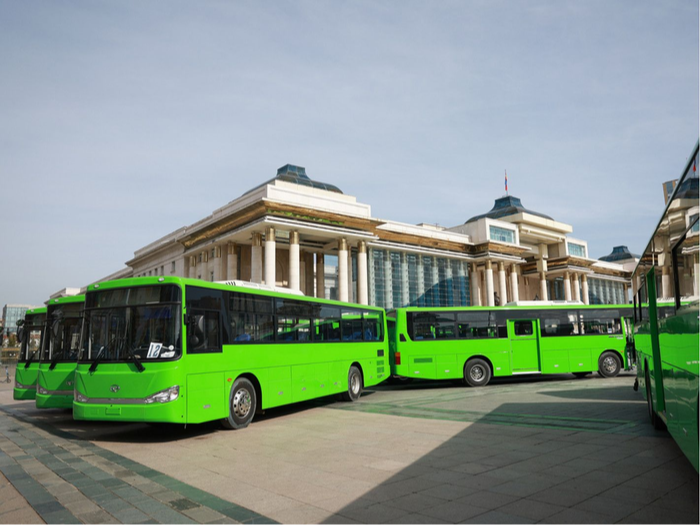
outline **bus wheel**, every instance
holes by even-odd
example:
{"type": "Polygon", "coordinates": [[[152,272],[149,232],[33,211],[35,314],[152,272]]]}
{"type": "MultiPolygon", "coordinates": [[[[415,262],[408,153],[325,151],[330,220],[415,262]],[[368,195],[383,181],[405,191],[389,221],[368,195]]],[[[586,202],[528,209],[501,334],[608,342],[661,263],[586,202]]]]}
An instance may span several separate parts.
{"type": "Polygon", "coordinates": [[[465,380],[469,385],[474,387],[481,386],[485,386],[490,381],[491,375],[491,369],[487,362],[481,359],[477,358],[468,361],[465,366],[464,375],[465,380]]]}
{"type": "Polygon", "coordinates": [[[574,372],[573,375],[578,379],[584,378],[591,372],[574,372]]]}
{"type": "Polygon", "coordinates": [[[241,429],[246,427],[250,423],[254,416],[257,406],[257,401],[255,389],[251,381],[241,376],[234,383],[230,395],[230,407],[229,416],[222,420],[223,426],[228,429],[241,429]]]}
{"type": "Polygon", "coordinates": [[[352,365],[349,370],[348,375],[348,390],[341,395],[341,398],[345,401],[350,401],[354,402],[360,398],[363,390],[363,383],[361,371],[356,366],[352,365]]]}
{"type": "Polygon", "coordinates": [[[614,377],[618,375],[621,369],[621,364],[620,359],[616,353],[612,352],[606,352],[601,355],[599,362],[599,369],[598,371],[601,376],[609,378],[614,377]]]}
{"type": "Polygon", "coordinates": [[[664,426],[663,422],[658,416],[655,411],[653,407],[653,403],[651,391],[651,387],[649,373],[648,368],[645,373],[646,391],[647,405],[649,418],[652,425],[654,429],[659,430],[663,430],[664,426]]]}

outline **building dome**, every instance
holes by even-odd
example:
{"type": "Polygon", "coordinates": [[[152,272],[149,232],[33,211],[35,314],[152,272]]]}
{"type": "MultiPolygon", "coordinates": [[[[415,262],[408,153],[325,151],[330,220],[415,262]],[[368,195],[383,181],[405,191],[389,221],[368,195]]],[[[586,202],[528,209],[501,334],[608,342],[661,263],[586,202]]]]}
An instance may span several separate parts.
{"type": "Polygon", "coordinates": [[[616,262],[625,260],[638,259],[641,257],[635,254],[631,254],[627,246],[616,246],[611,253],[605,256],[599,258],[599,260],[610,262],[616,262]]]}
{"type": "Polygon", "coordinates": [[[333,185],[312,180],[306,175],[304,167],[287,164],[277,170],[277,175],[273,178],[255,187],[244,194],[250,193],[266,185],[278,180],[299,185],[328,191],[341,194],[343,193],[339,188],[333,185]]]}
{"type": "Polygon", "coordinates": [[[519,198],[512,196],[504,196],[496,200],[493,208],[487,213],[473,217],[466,221],[465,224],[471,222],[484,218],[497,219],[520,213],[526,213],[544,218],[549,220],[553,220],[550,216],[524,208],[519,198]]]}

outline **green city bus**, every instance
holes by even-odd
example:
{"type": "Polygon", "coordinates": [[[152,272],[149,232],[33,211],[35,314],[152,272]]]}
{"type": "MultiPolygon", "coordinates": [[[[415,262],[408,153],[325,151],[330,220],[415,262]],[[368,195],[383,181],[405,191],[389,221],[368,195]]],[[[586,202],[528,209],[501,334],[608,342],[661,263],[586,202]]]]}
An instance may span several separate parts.
{"type": "Polygon", "coordinates": [[[76,369],[85,296],[80,295],[55,298],[50,300],[47,307],[45,335],[43,341],[37,380],[36,408],[72,408],[75,370],[76,369]]]}
{"type": "Polygon", "coordinates": [[[666,428],[697,471],[699,467],[698,414],[700,328],[699,324],[700,266],[698,256],[700,252],[699,239],[700,235],[698,185],[698,145],[697,143],[656,229],[633,274],[636,291],[634,300],[635,326],[634,342],[637,354],[637,378],[634,389],[640,388],[645,396],[651,423],[658,429],[666,428]],[[659,308],[660,302],[673,300],[673,308],[659,308]]]}
{"type": "Polygon", "coordinates": [[[40,307],[27,310],[24,321],[18,321],[18,339],[20,343],[20,352],[17,366],[15,372],[15,383],[12,397],[16,400],[34,400],[36,396],[36,387],[39,364],[39,356],[45,327],[47,307],[40,307]]]}
{"type": "Polygon", "coordinates": [[[77,369],[73,411],[75,419],[191,423],[221,420],[225,428],[238,429],[247,426],[256,413],[269,408],[335,394],[349,401],[358,400],[364,387],[378,384],[388,376],[386,325],[384,311],[379,308],[304,297],[274,290],[174,277],[140,277],[90,285],[87,290],[80,356],[77,369]]]}
{"type": "Polygon", "coordinates": [[[491,378],[527,374],[555,374],[572,373],[577,377],[584,377],[595,370],[605,377],[614,377],[627,365],[627,327],[625,321],[630,309],[628,305],[538,304],[533,302],[524,306],[482,307],[400,308],[389,313],[390,349],[391,374],[406,378],[443,379],[462,379],[471,386],[485,386],[491,378]]]}

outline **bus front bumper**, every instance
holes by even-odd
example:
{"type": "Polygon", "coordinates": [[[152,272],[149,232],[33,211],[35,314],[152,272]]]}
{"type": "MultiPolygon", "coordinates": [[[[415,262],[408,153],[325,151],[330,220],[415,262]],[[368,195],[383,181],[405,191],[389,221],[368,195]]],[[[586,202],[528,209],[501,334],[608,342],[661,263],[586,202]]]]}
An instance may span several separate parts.
{"type": "Polygon", "coordinates": [[[186,423],[184,400],[179,399],[169,403],[135,404],[123,404],[115,403],[107,404],[83,403],[73,400],[73,419],[78,420],[111,421],[136,422],[175,423],[186,423]]]}

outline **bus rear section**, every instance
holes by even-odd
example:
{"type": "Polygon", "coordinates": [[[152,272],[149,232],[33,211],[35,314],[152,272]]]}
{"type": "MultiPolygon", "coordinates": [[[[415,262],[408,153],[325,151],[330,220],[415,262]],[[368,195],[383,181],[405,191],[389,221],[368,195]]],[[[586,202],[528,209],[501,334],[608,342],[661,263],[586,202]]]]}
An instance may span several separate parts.
{"type": "Polygon", "coordinates": [[[340,394],[347,400],[357,400],[365,387],[376,384],[388,376],[388,357],[385,319],[381,309],[306,298],[277,292],[188,279],[162,278],[114,281],[88,287],[81,353],[76,378],[74,417],[80,419],[197,423],[219,419],[228,428],[243,428],[251,421],[255,413],[265,409],[333,394],[340,394]]]}
{"type": "Polygon", "coordinates": [[[13,394],[14,400],[34,400],[36,396],[36,389],[42,341],[46,320],[46,307],[27,310],[23,323],[18,328],[18,338],[20,342],[20,353],[18,362],[15,372],[15,380],[13,394]]]}
{"type": "Polygon", "coordinates": [[[622,321],[622,308],[597,306],[569,305],[565,306],[474,308],[406,308],[396,310],[396,348],[392,355],[392,373],[404,377],[419,377],[427,379],[462,379],[471,386],[484,386],[491,378],[524,374],[555,374],[572,373],[577,377],[584,377],[595,370],[605,377],[614,377],[627,366],[625,325],[622,321]]]}
{"type": "Polygon", "coordinates": [[[74,384],[84,303],[84,295],[75,295],[51,299],[47,307],[47,318],[46,329],[37,378],[36,408],[61,408],[72,409],[74,384]]]}

